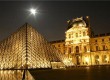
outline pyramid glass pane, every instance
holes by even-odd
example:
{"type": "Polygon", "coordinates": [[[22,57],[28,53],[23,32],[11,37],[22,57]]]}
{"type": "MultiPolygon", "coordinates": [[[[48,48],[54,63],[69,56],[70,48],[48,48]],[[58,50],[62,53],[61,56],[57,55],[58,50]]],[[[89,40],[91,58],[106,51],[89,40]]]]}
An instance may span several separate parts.
{"type": "Polygon", "coordinates": [[[0,68],[3,69],[21,69],[38,68],[51,68],[51,62],[59,62],[63,61],[65,57],[64,56],[63,54],[59,52],[56,48],[49,43],[48,43],[44,37],[28,24],[26,23],[15,32],[12,34],[7,38],[0,42],[0,68]]]}

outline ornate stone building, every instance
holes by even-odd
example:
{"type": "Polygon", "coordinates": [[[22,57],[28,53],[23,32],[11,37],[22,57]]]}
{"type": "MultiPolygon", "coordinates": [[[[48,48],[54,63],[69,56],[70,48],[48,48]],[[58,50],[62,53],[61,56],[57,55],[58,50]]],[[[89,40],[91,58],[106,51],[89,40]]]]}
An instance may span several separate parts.
{"type": "Polygon", "coordinates": [[[62,53],[62,50],[65,51],[65,55],[68,56],[69,60],[73,60],[71,61],[76,65],[100,65],[109,64],[110,58],[110,35],[109,33],[105,34],[94,35],[94,34],[91,28],[89,20],[89,16],[84,17],[86,18],[82,17],[71,20],[68,21],[68,27],[65,33],[66,39],[65,37],[65,41],[62,40],[61,42],[57,42],[51,43],[61,50],[62,53]],[[65,42],[65,48],[64,46],[60,46],[60,45],[64,45],[65,42]],[[58,46],[59,43],[60,49],[58,46]]]}

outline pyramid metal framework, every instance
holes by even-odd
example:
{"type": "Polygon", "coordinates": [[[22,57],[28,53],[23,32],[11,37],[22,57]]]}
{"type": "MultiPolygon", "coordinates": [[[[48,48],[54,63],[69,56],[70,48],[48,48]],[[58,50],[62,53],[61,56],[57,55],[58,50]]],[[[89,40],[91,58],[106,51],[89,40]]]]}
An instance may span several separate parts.
{"type": "Polygon", "coordinates": [[[15,32],[12,34],[7,38],[0,42],[0,69],[21,69],[38,68],[51,68],[51,62],[56,62],[63,61],[65,57],[64,56],[63,54],[59,52],[56,48],[46,41],[46,39],[44,39],[44,37],[28,24],[26,23],[15,32]]]}

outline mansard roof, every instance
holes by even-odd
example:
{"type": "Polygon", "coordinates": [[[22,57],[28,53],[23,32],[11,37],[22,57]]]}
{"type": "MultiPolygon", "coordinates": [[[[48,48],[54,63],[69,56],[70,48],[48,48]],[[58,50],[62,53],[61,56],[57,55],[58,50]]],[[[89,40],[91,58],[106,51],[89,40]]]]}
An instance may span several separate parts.
{"type": "Polygon", "coordinates": [[[93,36],[93,38],[101,37],[110,36],[110,33],[104,33],[102,34],[98,34],[93,36]]]}
{"type": "Polygon", "coordinates": [[[65,42],[65,40],[57,40],[53,41],[50,41],[50,43],[56,43],[65,42]]]}
{"type": "Polygon", "coordinates": [[[72,27],[80,26],[83,27],[89,27],[89,17],[87,15],[86,18],[82,17],[71,20],[68,21],[68,25],[67,30],[71,28],[72,27]]]}

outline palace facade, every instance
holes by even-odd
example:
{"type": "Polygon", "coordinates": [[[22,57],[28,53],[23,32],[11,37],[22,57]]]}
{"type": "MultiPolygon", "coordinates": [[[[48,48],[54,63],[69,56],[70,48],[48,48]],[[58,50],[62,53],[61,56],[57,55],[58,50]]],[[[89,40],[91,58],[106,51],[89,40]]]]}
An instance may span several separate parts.
{"type": "Polygon", "coordinates": [[[95,35],[94,34],[94,33],[91,28],[89,18],[89,16],[85,16],[87,17],[82,17],[71,20],[68,21],[68,25],[67,29],[65,33],[65,40],[52,41],[51,44],[52,44],[57,48],[64,54],[68,57],[70,61],[71,61],[76,65],[80,65],[84,66],[91,65],[103,65],[107,64],[106,65],[110,64],[110,33],[95,35]]]}

